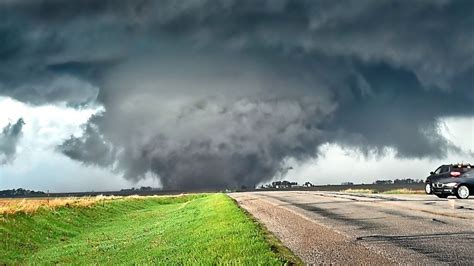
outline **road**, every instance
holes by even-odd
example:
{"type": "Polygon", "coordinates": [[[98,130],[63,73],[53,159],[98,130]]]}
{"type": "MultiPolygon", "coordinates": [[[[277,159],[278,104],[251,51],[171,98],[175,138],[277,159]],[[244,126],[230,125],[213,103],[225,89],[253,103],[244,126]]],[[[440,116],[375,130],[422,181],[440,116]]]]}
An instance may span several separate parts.
{"type": "Polygon", "coordinates": [[[392,195],[307,191],[275,191],[271,192],[245,192],[228,194],[278,237],[288,247],[306,263],[329,264],[449,264],[472,264],[474,260],[474,199],[460,200],[454,198],[442,199],[429,195],[392,195]]]}

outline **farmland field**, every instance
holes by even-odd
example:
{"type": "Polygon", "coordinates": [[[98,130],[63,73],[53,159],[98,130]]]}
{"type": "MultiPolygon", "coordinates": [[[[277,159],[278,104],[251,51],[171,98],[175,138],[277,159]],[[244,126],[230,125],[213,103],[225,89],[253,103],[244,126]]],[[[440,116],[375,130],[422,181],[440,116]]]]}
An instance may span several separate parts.
{"type": "Polygon", "coordinates": [[[18,204],[4,200],[0,205],[4,207],[0,217],[0,264],[36,263],[45,264],[104,264],[158,263],[163,264],[215,264],[219,263],[256,264],[280,264],[300,261],[240,209],[233,200],[223,194],[199,194],[169,197],[130,197],[96,200],[84,199],[84,205],[78,199],[62,204],[58,201],[52,208],[33,201],[20,204],[23,209],[17,210],[18,204]],[[32,208],[24,207],[30,205],[40,205],[32,208]]]}

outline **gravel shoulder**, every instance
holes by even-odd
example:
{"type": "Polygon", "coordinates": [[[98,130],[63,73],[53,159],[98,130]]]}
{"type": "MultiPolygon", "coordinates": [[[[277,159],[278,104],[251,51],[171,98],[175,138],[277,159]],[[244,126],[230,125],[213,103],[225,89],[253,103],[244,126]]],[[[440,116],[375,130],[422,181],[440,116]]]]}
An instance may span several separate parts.
{"type": "Polygon", "coordinates": [[[281,241],[307,264],[371,264],[384,265],[393,264],[393,262],[382,255],[375,252],[338,232],[316,223],[312,220],[294,211],[285,207],[281,204],[262,199],[255,195],[240,193],[234,193],[229,195],[235,199],[238,203],[278,237],[281,241]]]}

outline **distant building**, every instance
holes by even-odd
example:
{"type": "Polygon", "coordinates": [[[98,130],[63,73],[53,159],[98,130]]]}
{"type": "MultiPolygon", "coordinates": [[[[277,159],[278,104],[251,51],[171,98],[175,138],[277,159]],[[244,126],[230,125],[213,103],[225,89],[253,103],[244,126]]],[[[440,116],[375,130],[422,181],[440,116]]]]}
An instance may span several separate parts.
{"type": "Polygon", "coordinates": [[[314,185],[310,182],[305,182],[303,186],[304,187],[314,187],[314,185]]]}
{"type": "Polygon", "coordinates": [[[379,185],[389,184],[391,184],[394,182],[391,180],[377,180],[373,183],[379,185]]]}
{"type": "Polygon", "coordinates": [[[342,182],[341,185],[346,185],[344,186],[350,185],[354,185],[354,183],[352,182],[342,182]]]}
{"type": "Polygon", "coordinates": [[[271,187],[274,188],[289,188],[298,186],[298,184],[297,182],[283,181],[274,181],[276,182],[272,182],[271,187]]]}

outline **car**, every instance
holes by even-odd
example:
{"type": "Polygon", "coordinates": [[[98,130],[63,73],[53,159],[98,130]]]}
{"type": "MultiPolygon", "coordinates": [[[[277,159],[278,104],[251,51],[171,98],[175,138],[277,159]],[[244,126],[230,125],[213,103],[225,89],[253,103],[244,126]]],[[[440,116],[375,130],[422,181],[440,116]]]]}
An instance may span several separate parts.
{"type": "Polygon", "coordinates": [[[459,177],[449,178],[445,178],[437,180],[436,183],[432,183],[432,192],[436,195],[441,198],[446,198],[451,195],[455,195],[458,199],[467,199],[470,195],[474,195],[474,169],[473,169],[466,172],[459,177]]]}
{"type": "Polygon", "coordinates": [[[474,168],[474,166],[470,164],[460,163],[462,164],[448,164],[439,166],[435,171],[429,173],[431,174],[426,178],[425,185],[425,190],[426,194],[432,194],[432,184],[436,183],[438,180],[446,178],[457,177],[474,168]]]}

